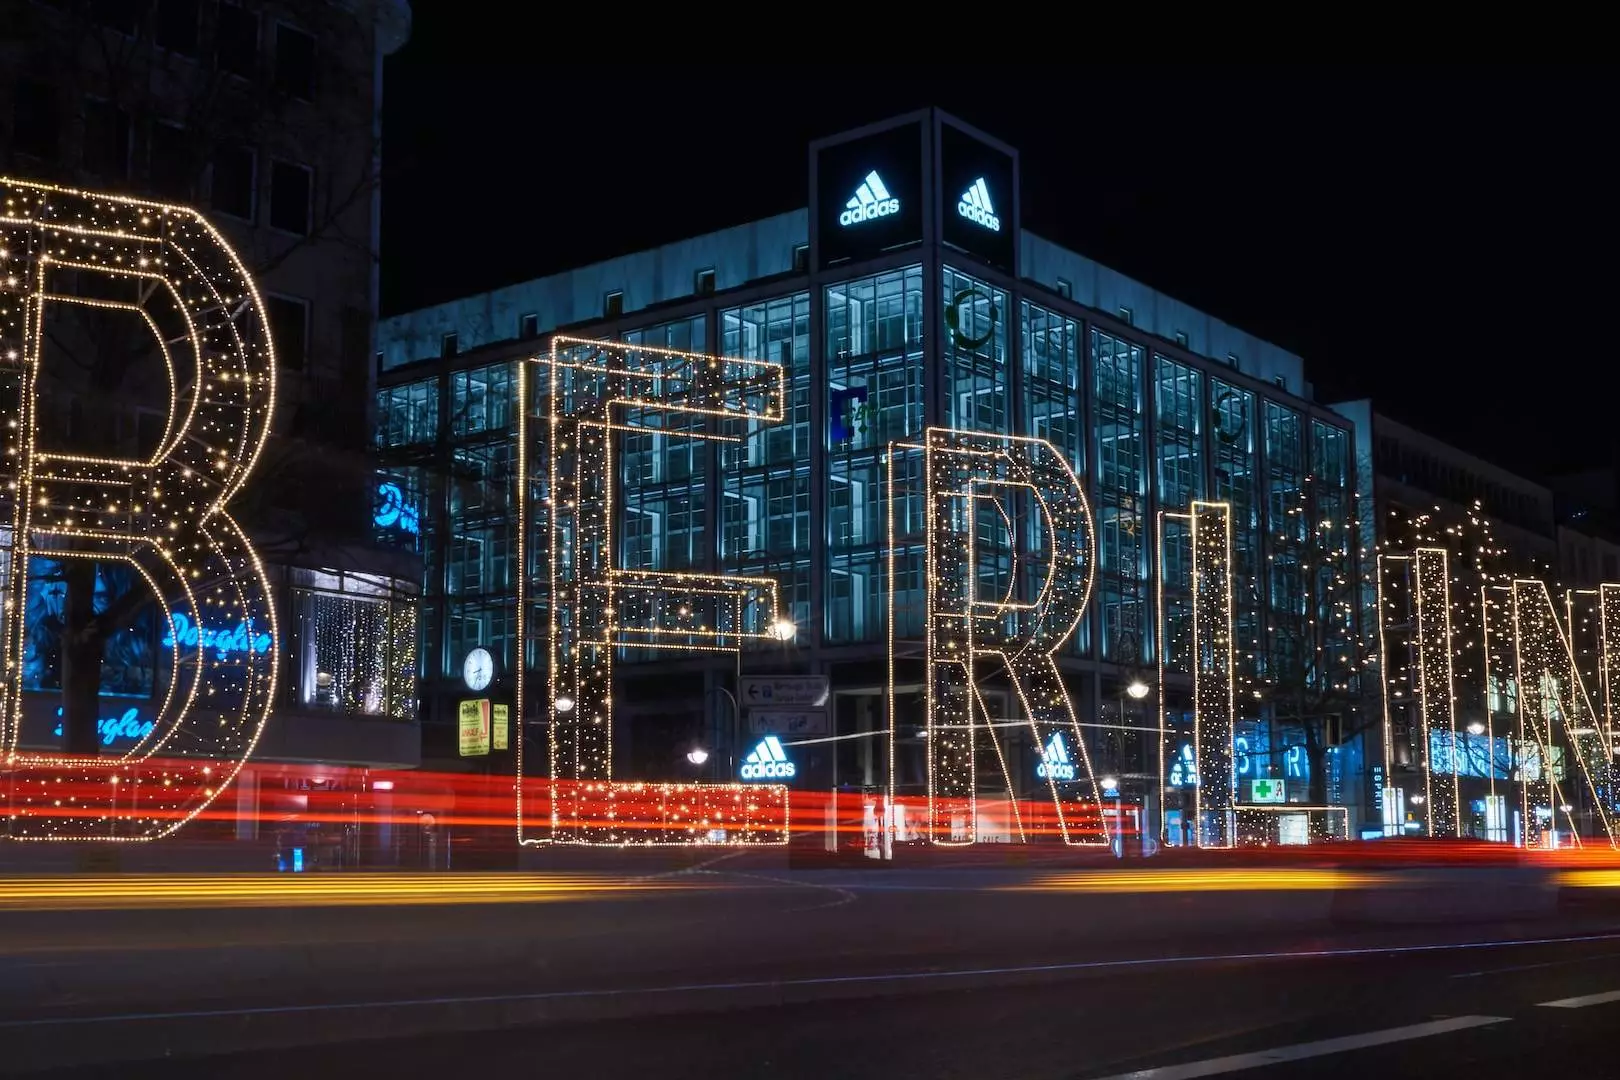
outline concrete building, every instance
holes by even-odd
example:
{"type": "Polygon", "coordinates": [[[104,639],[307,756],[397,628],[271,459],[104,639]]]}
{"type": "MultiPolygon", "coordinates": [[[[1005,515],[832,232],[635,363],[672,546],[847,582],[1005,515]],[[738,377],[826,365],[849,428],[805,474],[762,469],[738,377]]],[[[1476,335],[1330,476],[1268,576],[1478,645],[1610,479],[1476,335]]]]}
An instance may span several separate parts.
{"type": "MultiPolygon", "coordinates": [[[[258,776],[281,762],[321,762],[332,777],[361,776],[368,767],[415,766],[420,758],[414,678],[407,674],[411,634],[395,632],[414,623],[421,563],[409,544],[380,542],[372,523],[381,499],[366,438],[373,399],[383,59],[407,40],[411,19],[407,0],[244,2],[173,0],[108,4],[15,1],[0,20],[0,173],[19,178],[196,206],[234,247],[262,290],[279,367],[274,433],[243,496],[232,505],[271,569],[282,630],[283,692],[255,757],[236,788],[246,836],[255,828],[258,776]]],[[[73,443],[82,428],[99,430],[126,453],[153,448],[167,408],[156,378],[132,367],[96,384],[42,390],[41,431],[73,443]]],[[[154,624],[109,644],[149,668],[180,636],[228,634],[230,628],[154,624]]],[[[46,656],[30,701],[47,719],[25,730],[41,749],[61,736],[47,721],[55,696],[46,656]]],[[[124,745],[158,706],[156,698],[136,696],[115,704],[138,718],[112,745],[124,745]]],[[[26,602],[50,606],[35,573],[26,602]]]]}

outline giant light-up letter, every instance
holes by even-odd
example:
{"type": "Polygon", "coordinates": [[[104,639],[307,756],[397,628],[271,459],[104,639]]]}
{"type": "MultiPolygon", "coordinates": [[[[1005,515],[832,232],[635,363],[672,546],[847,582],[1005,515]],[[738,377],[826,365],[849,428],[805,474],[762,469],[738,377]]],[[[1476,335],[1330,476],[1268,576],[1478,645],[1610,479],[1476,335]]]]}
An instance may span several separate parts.
{"type": "MultiPolygon", "coordinates": [[[[976,663],[993,657],[1004,663],[1036,746],[1074,767],[1040,769],[1054,802],[1058,827],[1066,843],[1106,843],[1097,783],[1071,702],[1054,656],[1078,626],[1089,598],[1094,570],[1094,529],[1082,487],[1061,452],[1042,439],[929,429],[923,443],[926,540],[926,706],[930,837],[936,843],[973,843],[977,837],[976,735],[989,726],[998,755],[1001,751],[975,672],[976,663]],[[1013,562],[990,576],[1000,593],[981,597],[979,524],[986,519],[1003,524],[1010,542],[1001,553],[1013,562]],[[1030,571],[1017,565],[1020,557],[1032,560],[1030,571]]],[[[889,452],[891,508],[895,495],[895,459],[915,447],[892,443],[889,452]]],[[[890,627],[894,625],[894,574],[890,572],[890,627]]],[[[890,559],[898,539],[891,519],[890,559]]]]}
{"type": "Polygon", "coordinates": [[[20,675],[24,655],[27,605],[21,602],[31,557],[128,562],[149,586],[167,626],[179,615],[196,625],[246,627],[249,636],[276,635],[268,583],[255,552],[225,506],[245,482],[266,438],[274,405],[275,365],[262,304],[247,270],[220,234],[190,209],[0,179],[0,403],[9,424],[0,465],[9,491],[0,496],[0,530],[11,539],[0,682],[0,749],[8,802],[6,837],[30,840],[147,840],[173,832],[205,808],[232,779],[258,738],[272,702],[276,649],[225,652],[177,643],[153,729],[120,756],[67,758],[38,755],[20,745],[23,717],[20,675]],[[147,459],[83,455],[40,446],[38,414],[42,378],[64,363],[58,331],[83,326],[90,318],[128,321],[167,370],[169,402],[163,434],[147,459]]]}
{"type": "MultiPolygon", "coordinates": [[[[544,619],[549,678],[541,709],[546,715],[550,774],[549,819],[541,831],[554,841],[597,844],[713,842],[723,832],[725,843],[785,842],[786,789],[755,784],[624,785],[612,783],[614,660],[618,648],[737,653],[746,639],[771,639],[779,623],[774,579],[621,567],[618,530],[620,453],[615,444],[624,437],[722,439],[717,422],[727,418],[782,419],[784,371],[776,364],[558,336],[548,356],[521,365],[519,481],[526,522],[540,514],[546,615],[532,609],[527,555],[520,553],[519,629],[544,619]],[[529,458],[545,454],[544,492],[531,489],[529,458]],[[531,433],[530,410],[545,418],[545,429],[531,433]],[[625,801],[640,803],[636,814],[623,812],[625,801]],[[530,397],[531,370],[537,378],[537,397],[530,397]]],[[[526,751],[519,741],[519,841],[544,839],[529,835],[522,781],[526,751]]],[[[517,691],[518,715],[527,717],[527,688],[520,664],[517,691]]]]}
{"type": "Polygon", "coordinates": [[[1418,727],[1422,732],[1428,835],[1458,837],[1461,824],[1458,747],[1453,670],[1450,564],[1448,552],[1440,548],[1419,548],[1410,555],[1379,555],[1378,564],[1380,656],[1384,658],[1385,760],[1386,776],[1396,775],[1390,714],[1392,703],[1397,709],[1404,690],[1416,711],[1418,727]]]}

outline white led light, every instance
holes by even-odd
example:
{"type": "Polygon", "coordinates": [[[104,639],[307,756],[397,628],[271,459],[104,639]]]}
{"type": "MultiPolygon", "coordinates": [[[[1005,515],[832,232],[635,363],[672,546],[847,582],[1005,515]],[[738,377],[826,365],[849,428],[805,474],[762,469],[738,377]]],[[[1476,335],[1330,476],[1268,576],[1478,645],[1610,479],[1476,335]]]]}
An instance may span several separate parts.
{"type": "Polygon", "coordinates": [[[163,625],[238,626],[245,641],[269,645],[228,651],[177,640],[154,728],[121,757],[67,758],[34,754],[19,747],[23,712],[20,685],[28,605],[9,602],[3,625],[4,678],[0,678],[0,744],[9,799],[7,837],[28,840],[148,840],[174,832],[206,808],[234,776],[256,743],[274,698],[278,641],[268,579],[248,539],[224,508],[246,481],[265,443],[275,406],[275,363],[262,300],[236,253],[202,216],[187,208],[4,179],[0,181],[0,227],[12,276],[0,294],[0,337],[23,343],[17,370],[0,370],[0,404],[21,435],[6,446],[0,467],[16,491],[12,567],[26,567],[31,556],[129,562],[157,598],[163,625]],[[41,450],[36,412],[45,311],[53,306],[121,311],[144,323],[168,372],[169,404],[164,430],[150,458],[135,461],[41,450]],[[58,284],[64,274],[125,287],[130,300],[97,299],[58,284]]]}

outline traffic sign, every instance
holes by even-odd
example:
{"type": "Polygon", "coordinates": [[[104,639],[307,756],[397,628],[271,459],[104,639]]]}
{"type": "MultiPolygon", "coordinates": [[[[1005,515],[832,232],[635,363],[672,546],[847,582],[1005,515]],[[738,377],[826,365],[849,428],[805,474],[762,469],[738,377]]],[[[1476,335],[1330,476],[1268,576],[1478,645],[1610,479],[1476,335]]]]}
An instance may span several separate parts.
{"type": "Polygon", "coordinates": [[[1284,781],[1268,779],[1256,779],[1250,781],[1251,793],[1251,801],[1255,803],[1268,804],[1280,804],[1286,802],[1284,781]]]}
{"type": "Polygon", "coordinates": [[[750,730],[753,734],[762,735],[771,734],[792,736],[829,734],[828,713],[823,709],[767,709],[751,708],[748,713],[750,730]]]}
{"type": "Polygon", "coordinates": [[[824,707],[829,697],[828,678],[823,675],[804,676],[767,676],[743,677],[739,682],[741,703],[746,706],[824,707]]]}

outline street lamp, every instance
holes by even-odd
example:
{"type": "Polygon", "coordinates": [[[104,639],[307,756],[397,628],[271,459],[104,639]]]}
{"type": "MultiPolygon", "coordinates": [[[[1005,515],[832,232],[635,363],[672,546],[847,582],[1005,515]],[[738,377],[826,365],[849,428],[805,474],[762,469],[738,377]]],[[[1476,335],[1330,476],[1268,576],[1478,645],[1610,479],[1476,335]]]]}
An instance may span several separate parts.
{"type": "Polygon", "coordinates": [[[791,641],[796,637],[797,627],[794,621],[785,617],[775,620],[768,629],[770,636],[781,642],[791,641]]]}
{"type": "Polygon", "coordinates": [[[1126,692],[1131,699],[1140,701],[1150,693],[1150,686],[1139,677],[1132,680],[1126,687],[1126,692]]]}
{"type": "Polygon", "coordinates": [[[574,700],[569,696],[565,694],[557,697],[554,701],[554,707],[557,712],[562,713],[567,713],[572,711],[575,706],[574,700]]]}
{"type": "Polygon", "coordinates": [[[686,760],[695,766],[701,766],[707,761],[710,755],[707,750],[700,746],[692,749],[686,755],[686,760]]]}
{"type": "Polygon", "coordinates": [[[1476,736],[1484,734],[1485,730],[1485,725],[1479,721],[1474,721],[1467,726],[1468,733],[1476,736]]]}

